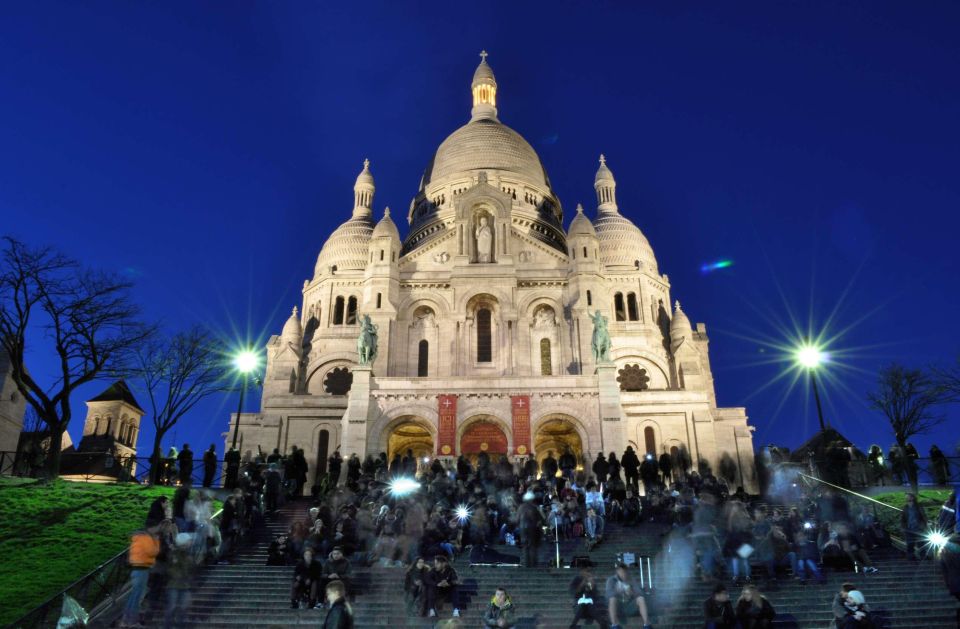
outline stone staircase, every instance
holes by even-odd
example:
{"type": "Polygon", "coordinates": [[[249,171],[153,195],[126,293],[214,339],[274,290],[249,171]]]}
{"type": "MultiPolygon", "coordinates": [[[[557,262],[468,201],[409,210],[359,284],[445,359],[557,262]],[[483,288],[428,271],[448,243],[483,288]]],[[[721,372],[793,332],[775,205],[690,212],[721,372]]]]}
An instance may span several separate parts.
{"type": "MultiPolygon", "coordinates": [[[[782,575],[776,587],[766,587],[764,568],[754,565],[754,580],[778,611],[777,627],[832,627],[831,602],[841,583],[848,580],[858,584],[885,627],[954,627],[956,603],[947,593],[934,561],[908,562],[899,553],[889,550],[872,553],[879,574],[827,573],[826,585],[804,584],[782,575]]],[[[258,532],[256,543],[240,552],[235,564],[210,566],[199,575],[187,619],[190,626],[221,627],[279,627],[320,624],[325,611],[289,609],[289,596],[292,568],[265,566],[268,541],[286,530],[291,518],[305,511],[304,503],[283,506],[278,517],[258,532]]],[[[649,523],[636,528],[609,527],[605,541],[587,554],[581,540],[561,542],[561,557],[566,563],[575,555],[589,555],[595,564],[594,573],[601,583],[611,572],[616,553],[625,550],[652,557],[656,591],[647,597],[655,627],[702,628],[702,603],[710,594],[711,586],[690,575],[693,561],[682,549],[669,543],[660,551],[666,528],[649,523]]],[[[454,562],[461,579],[464,607],[461,627],[480,627],[480,617],[497,585],[509,591],[520,619],[517,627],[559,629],[569,626],[573,613],[567,586],[577,569],[545,567],[534,570],[510,567],[470,567],[463,557],[454,562]]],[[[403,593],[404,568],[355,568],[354,584],[360,593],[352,604],[357,627],[435,627],[437,622],[407,615],[403,593]]],[[[541,548],[540,566],[555,566],[555,545],[545,543],[541,548]]],[[[162,609],[156,601],[148,614],[150,626],[162,626],[162,609]]],[[[449,605],[439,612],[441,621],[451,618],[449,605]]],[[[503,552],[519,553],[513,547],[497,547],[503,552]]],[[[740,589],[728,585],[735,601],[740,589]]],[[[628,627],[639,627],[639,620],[634,617],[628,627]]]]}

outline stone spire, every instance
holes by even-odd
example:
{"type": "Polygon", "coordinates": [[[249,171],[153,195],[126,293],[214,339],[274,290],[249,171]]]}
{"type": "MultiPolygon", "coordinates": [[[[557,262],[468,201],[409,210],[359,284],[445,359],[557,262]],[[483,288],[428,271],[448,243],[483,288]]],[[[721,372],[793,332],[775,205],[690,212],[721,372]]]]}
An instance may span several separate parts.
{"type": "Polygon", "coordinates": [[[486,62],[487,53],[484,49],[480,54],[481,61],[475,71],[471,87],[473,99],[473,107],[471,113],[471,121],[482,119],[497,119],[496,97],[497,89],[497,84],[492,69],[486,62]]]}
{"type": "Polygon", "coordinates": [[[357,177],[354,188],[355,198],[355,203],[353,211],[353,217],[370,217],[372,214],[372,207],[375,190],[374,180],[369,168],[370,163],[369,159],[365,159],[363,169],[357,177]]]}
{"type": "Polygon", "coordinates": [[[606,165],[606,158],[602,153],[599,158],[600,165],[596,174],[594,186],[597,194],[599,212],[618,212],[615,193],[616,183],[612,172],[606,165]]]}

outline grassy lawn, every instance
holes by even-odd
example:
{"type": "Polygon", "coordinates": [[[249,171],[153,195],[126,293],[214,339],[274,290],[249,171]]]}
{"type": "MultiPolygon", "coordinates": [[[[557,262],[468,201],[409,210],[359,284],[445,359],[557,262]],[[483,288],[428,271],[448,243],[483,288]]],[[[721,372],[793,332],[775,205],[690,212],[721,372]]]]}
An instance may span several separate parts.
{"type": "Polygon", "coordinates": [[[151,501],[161,495],[172,495],[174,488],[131,485],[107,485],[62,481],[42,484],[14,479],[0,479],[0,608],[0,626],[11,622],[127,547],[129,532],[142,527],[151,501]]]}
{"type": "MultiPolygon", "coordinates": [[[[931,490],[921,489],[918,496],[919,502],[924,509],[931,526],[936,523],[943,503],[952,492],[945,490],[931,490]]],[[[900,513],[878,507],[878,515],[892,534],[899,535],[900,525],[900,513]]],[[[873,498],[886,504],[902,509],[905,502],[905,491],[895,491],[874,495],[873,498]]]]}

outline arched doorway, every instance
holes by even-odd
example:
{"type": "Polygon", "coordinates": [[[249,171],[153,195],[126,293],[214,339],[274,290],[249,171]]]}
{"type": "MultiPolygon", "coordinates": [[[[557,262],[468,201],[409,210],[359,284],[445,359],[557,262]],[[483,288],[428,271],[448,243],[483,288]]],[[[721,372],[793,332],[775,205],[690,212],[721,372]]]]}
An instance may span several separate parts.
{"type": "Polygon", "coordinates": [[[548,420],[540,424],[534,437],[534,451],[537,461],[541,463],[551,450],[555,459],[558,459],[568,446],[576,457],[578,462],[578,468],[584,465],[583,444],[579,433],[575,425],[570,421],[560,418],[548,420]]]}
{"type": "Polygon", "coordinates": [[[460,453],[474,461],[481,452],[487,453],[494,461],[498,459],[500,455],[506,455],[508,451],[508,439],[499,425],[491,421],[480,420],[469,424],[460,437],[460,453]]]}
{"type": "Polygon", "coordinates": [[[402,457],[406,455],[408,449],[412,450],[415,457],[419,459],[432,456],[434,451],[434,443],[432,435],[426,427],[414,421],[404,421],[393,427],[388,440],[387,451],[388,461],[398,454],[402,457]]]}

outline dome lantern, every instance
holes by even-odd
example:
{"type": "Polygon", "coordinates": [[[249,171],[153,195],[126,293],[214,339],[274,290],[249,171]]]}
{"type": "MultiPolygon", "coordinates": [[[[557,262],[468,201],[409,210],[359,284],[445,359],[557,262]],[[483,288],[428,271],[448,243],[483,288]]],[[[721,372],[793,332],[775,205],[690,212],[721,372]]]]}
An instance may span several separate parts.
{"type": "Polygon", "coordinates": [[[370,163],[369,159],[365,159],[363,169],[357,177],[354,187],[355,199],[355,203],[353,213],[354,217],[372,214],[372,207],[375,190],[374,180],[369,168],[370,163]]]}
{"type": "Polygon", "coordinates": [[[496,120],[497,116],[496,100],[497,84],[492,69],[486,62],[487,53],[484,49],[480,54],[481,61],[475,71],[471,87],[473,102],[473,107],[471,113],[471,121],[486,118],[496,120]]]}
{"type": "Polygon", "coordinates": [[[615,194],[616,182],[611,170],[606,165],[606,158],[602,153],[599,158],[600,165],[596,174],[594,186],[597,194],[598,204],[598,209],[602,212],[608,211],[617,212],[618,208],[615,194]]]}

